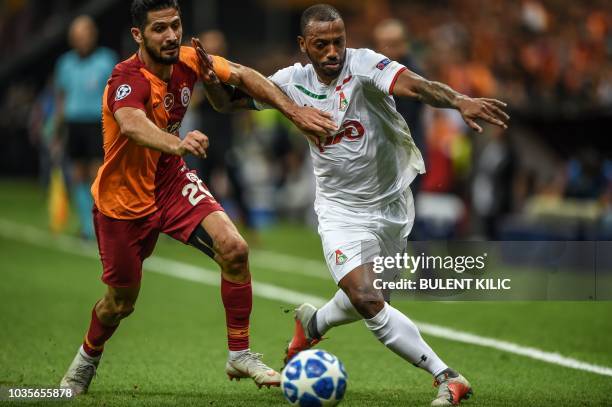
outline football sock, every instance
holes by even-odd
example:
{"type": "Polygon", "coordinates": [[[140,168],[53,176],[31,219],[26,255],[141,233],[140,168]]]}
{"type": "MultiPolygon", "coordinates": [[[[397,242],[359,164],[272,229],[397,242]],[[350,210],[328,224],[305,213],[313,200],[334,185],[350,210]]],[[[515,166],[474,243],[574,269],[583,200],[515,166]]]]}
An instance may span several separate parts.
{"type": "Polygon", "coordinates": [[[230,351],[240,351],[249,349],[249,319],[252,308],[252,288],[250,279],[247,283],[240,284],[228,281],[222,277],[221,290],[222,300],[225,308],[226,316],[228,347],[230,351]]]}
{"type": "MultiPolygon", "coordinates": [[[[347,295],[342,290],[338,290],[332,299],[329,301],[317,311],[315,315],[316,319],[316,333],[319,337],[323,335],[331,328],[349,323],[362,319],[362,317],[357,311],[351,303],[347,295]]],[[[315,334],[313,331],[311,334],[315,334]]]]}
{"type": "Polygon", "coordinates": [[[74,197],[81,227],[81,231],[84,237],[88,239],[93,239],[94,237],[93,221],[92,214],[93,201],[89,187],[87,183],[80,183],[75,186],[74,193],[75,197],[74,197]]]}
{"type": "Polygon", "coordinates": [[[102,354],[105,342],[113,335],[119,324],[112,326],[107,326],[101,323],[96,313],[95,306],[93,307],[90,325],[83,343],[83,351],[89,356],[93,358],[99,357],[102,354]]]}
{"type": "Polygon", "coordinates": [[[416,366],[426,370],[436,377],[448,368],[429,346],[422,338],[415,324],[406,316],[385,302],[384,308],[374,317],[370,319],[365,319],[366,325],[382,343],[399,356],[416,366]]]}
{"type": "Polygon", "coordinates": [[[83,344],[79,349],[79,354],[84,358],[92,363],[99,362],[101,358],[101,354],[97,356],[90,356],[85,350],[85,348],[83,344]]]}

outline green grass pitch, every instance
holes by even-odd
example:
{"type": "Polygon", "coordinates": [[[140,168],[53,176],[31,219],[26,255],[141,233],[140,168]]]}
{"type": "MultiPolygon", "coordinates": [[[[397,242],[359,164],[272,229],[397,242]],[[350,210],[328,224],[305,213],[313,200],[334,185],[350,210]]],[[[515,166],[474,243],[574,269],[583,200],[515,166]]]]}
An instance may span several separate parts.
{"type": "MultiPolygon", "coordinates": [[[[259,406],[286,405],[279,389],[259,389],[250,381],[230,382],[224,374],[226,352],[224,314],[218,287],[145,271],[141,294],[134,314],[123,323],[109,343],[89,394],[69,404],[99,406],[259,406]]],[[[0,387],[47,387],[56,386],[80,344],[87,327],[92,306],[105,289],[99,278],[102,269],[97,258],[75,255],[44,243],[28,242],[4,230],[0,235],[0,387]]],[[[470,302],[456,303],[399,301],[393,304],[414,319],[560,354],[594,364],[612,366],[612,302],[470,302]]],[[[612,406],[612,377],[572,369],[489,348],[423,335],[429,343],[448,364],[462,372],[473,384],[475,396],[464,404],[470,406],[612,406]]],[[[375,340],[361,322],[331,330],[321,347],[339,356],[345,364],[350,377],[344,406],[427,406],[435,394],[430,376],[398,358],[375,340]]],[[[278,368],[293,325],[291,314],[283,312],[293,304],[256,297],[252,317],[252,349],[264,353],[265,361],[278,368]]],[[[32,182],[0,181],[0,219],[46,230],[45,193],[32,182]]],[[[332,278],[310,277],[303,274],[266,266],[265,257],[254,248],[252,270],[254,280],[324,298],[331,296],[335,290],[332,278]]],[[[284,225],[264,231],[260,239],[265,250],[322,262],[320,244],[317,234],[303,227],[284,225]]],[[[160,239],[155,255],[210,269],[216,269],[214,263],[195,250],[167,239],[160,239]]]]}

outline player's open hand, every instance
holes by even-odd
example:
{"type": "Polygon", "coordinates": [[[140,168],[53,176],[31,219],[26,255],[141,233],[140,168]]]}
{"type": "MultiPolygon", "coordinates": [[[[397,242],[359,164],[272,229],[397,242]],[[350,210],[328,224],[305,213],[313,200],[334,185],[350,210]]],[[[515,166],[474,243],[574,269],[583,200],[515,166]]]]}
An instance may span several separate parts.
{"type": "Polygon", "coordinates": [[[295,110],[290,117],[293,123],[310,139],[323,139],[334,133],[338,130],[338,127],[332,118],[331,114],[319,110],[315,108],[306,106],[302,107],[297,106],[295,110]]]}
{"type": "Polygon", "coordinates": [[[485,98],[475,98],[463,97],[455,104],[461,114],[465,122],[476,132],[481,133],[483,128],[475,122],[480,119],[503,128],[503,129],[507,129],[507,123],[510,118],[502,109],[508,105],[500,100],[485,98]]]}
{"type": "Polygon", "coordinates": [[[209,146],[209,140],[207,136],[199,131],[195,130],[188,133],[185,137],[179,144],[177,148],[177,155],[183,156],[187,154],[191,154],[198,157],[203,158],[207,157],[206,151],[209,146]]]}
{"type": "Polygon", "coordinates": [[[192,38],[192,45],[195,49],[199,59],[201,74],[202,72],[202,81],[207,84],[219,83],[220,82],[217,76],[214,71],[212,58],[210,57],[204,49],[199,39],[195,38],[192,38]]]}

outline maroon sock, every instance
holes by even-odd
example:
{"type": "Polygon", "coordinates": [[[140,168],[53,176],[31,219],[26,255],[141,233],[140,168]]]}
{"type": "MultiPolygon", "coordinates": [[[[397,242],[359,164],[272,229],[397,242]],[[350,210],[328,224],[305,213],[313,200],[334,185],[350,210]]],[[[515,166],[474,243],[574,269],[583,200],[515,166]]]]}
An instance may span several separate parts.
{"type": "Polygon", "coordinates": [[[97,315],[94,307],[92,313],[91,322],[83,343],[83,349],[90,357],[96,357],[102,354],[105,342],[111,337],[119,325],[107,326],[102,324],[97,315]]]}
{"type": "Polygon", "coordinates": [[[247,283],[240,284],[228,281],[222,278],[221,289],[222,300],[225,307],[228,345],[230,351],[237,351],[249,349],[249,319],[252,308],[252,288],[250,279],[247,283]]]}

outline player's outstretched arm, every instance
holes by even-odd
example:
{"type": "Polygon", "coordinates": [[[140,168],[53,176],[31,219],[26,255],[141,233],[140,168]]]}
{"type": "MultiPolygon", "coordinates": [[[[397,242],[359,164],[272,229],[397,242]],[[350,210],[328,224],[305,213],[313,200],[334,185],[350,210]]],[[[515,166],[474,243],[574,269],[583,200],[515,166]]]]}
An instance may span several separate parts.
{"type": "Polygon", "coordinates": [[[199,131],[190,131],[183,140],[158,128],[152,121],[148,119],[145,112],[137,108],[123,107],[117,110],[114,115],[120,128],[121,133],[135,142],[139,145],[169,154],[183,156],[187,154],[192,154],[199,157],[206,158],[206,150],[209,144],[208,137],[199,131]]]}
{"type": "Polygon", "coordinates": [[[206,96],[213,108],[217,111],[223,113],[229,113],[238,109],[233,105],[233,88],[222,83],[217,76],[214,69],[212,60],[203,47],[199,39],[192,38],[192,45],[196,52],[200,66],[201,78],[206,96]]]}
{"type": "MultiPolygon", "coordinates": [[[[243,91],[253,98],[275,108],[281,112],[289,119],[302,131],[307,134],[312,134],[325,137],[328,133],[337,131],[337,127],[329,114],[322,112],[315,108],[298,106],[281,91],[275,84],[253,69],[229,61],[230,76],[226,83],[236,87],[243,91]]],[[[202,78],[208,98],[215,109],[224,112],[250,108],[253,104],[244,97],[237,97],[221,85],[214,71],[211,60],[197,39],[192,39],[192,43],[198,55],[202,74],[202,78]]]]}
{"type": "Polygon", "coordinates": [[[393,88],[393,95],[400,97],[408,97],[415,98],[422,102],[438,108],[450,108],[457,109],[461,114],[466,123],[474,130],[480,133],[482,129],[475,121],[479,119],[506,129],[509,116],[502,109],[506,107],[506,103],[495,99],[483,98],[472,98],[455,91],[447,85],[442,83],[428,80],[409,70],[404,70],[399,76],[393,88]]]}
{"type": "Polygon", "coordinates": [[[312,134],[323,137],[337,131],[337,125],[332,119],[331,114],[326,113],[314,108],[305,106],[298,106],[290,99],[273,83],[258,72],[253,69],[230,62],[232,72],[229,83],[237,87],[245,92],[255,99],[277,109],[289,119],[303,132],[307,134],[312,134]]]}

